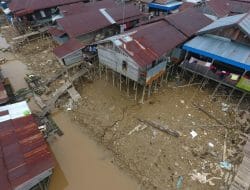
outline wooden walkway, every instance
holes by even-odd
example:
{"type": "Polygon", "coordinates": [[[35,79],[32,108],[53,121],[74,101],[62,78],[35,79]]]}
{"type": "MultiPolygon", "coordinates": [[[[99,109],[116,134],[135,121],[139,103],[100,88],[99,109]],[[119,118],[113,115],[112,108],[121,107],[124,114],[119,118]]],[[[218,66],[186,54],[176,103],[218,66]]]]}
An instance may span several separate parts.
{"type": "Polygon", "coordinates": [[[229,190],[248,190],[250,187],[250,135],[246,144],[243,149],[243,153],[244,155],[243,160],[239,167],[236,175],[232,184],[231,185],[229,190]]]}

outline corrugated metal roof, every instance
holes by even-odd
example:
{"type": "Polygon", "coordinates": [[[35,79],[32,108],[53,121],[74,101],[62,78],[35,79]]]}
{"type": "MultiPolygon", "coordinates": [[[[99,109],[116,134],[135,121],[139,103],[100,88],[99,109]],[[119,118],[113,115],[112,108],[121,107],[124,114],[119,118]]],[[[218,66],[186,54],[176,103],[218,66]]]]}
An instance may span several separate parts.
{"type": "Polygon", "coordinates": [[[175,47],[180,44],[184,42],[187,38],[175,28],[167,23],[167,22],[163,20],[148,25],[144,25],[124,34],[112,37],[105,39],[108,41],[110,40],[129,55],[133,59],[142,67],[152,64],[152,62],[156,60],[165,54],[169,52],[175,47]]]}
{"type": "Polygon", "coordinates": [[[59,37],[65,34],[66,32],[55,27],[49,27],[48,31],[52,36],[56,36],[59,37]]]}
{"type": "Polygon", "coordinates": [[[54,48],[53,52],[57,57],[61,59],[62,58],[76,51],[85,47],[85,45],[81,43],[77,40],[73,38],[70,39],[70,40],[63,44],[55,48],[54,48]]]}
{"type": "Polygon", "coordinates": [[[65,15],[69,15],[83,13],[89,12],[101,9],[102,8],[109,8],[117,6],[117,4],[112,0],[100,0],[102,1],[97,1],[93,2],[85,3],[80,2],[72,4],[61,6],[59,8],[60,12],[65,15]]]}
{"type": "Polygon", "coordinates": [[[212,23],[212,20],[210,19],[206,16],[201,13],[198,9],[194,8],[190,8],[186,10],[173,15],[167,16],[165,18],[170,24],[174,26],[183,33],[187,36],[190,37],[192,36],[198,31],[202,28],[212,23]]]}
{"type": "Polygon", "coordinates": [[[31,13],[36,10],[40,10],[42,9],[56,7],[60,5],[64,5],[79,2],[83,0],[12,0],[10,4],[9,5],[10,10],[15,14],[20,14],[21,13],[25,15],[27,13],[31,13]],[[20,10],[20,13],[19,12],[20,10]]]}
{"type": "Polygon", "coordinates": [[[67,16],[61,19],[58,19],[57,22],[60,27],[62,27],[65,32],[72,38],[73,38],[104,28],[111,25],[109,21],[101,14],[99,10],[95,10],[97,11],[92,11],[90,12],[67,16]]]}
{"type": "Polygon", "coordinates": [[[9,118],[13,118],[15,119],[2,120],[0,123],[0,180],[1,188],[6,190],[10,189],[14,189],[19,186],[27,182],[38,175],[45,171],[52,169],[54,166],[54,162],[50,151],[47,144],[44,139],[42,134],[39,130],[37,124],[36,124],[32,115],[25,113],[21,114],[21,111],[25,111],[27,107],[26,107],[24,102],[22,102],[17,104],[17,106],[15,109],[15,104],[7,106],[0,107],[2,111],[7,109],[6,115],[0,117],[5,117],[10,114],[9,118]]]}
{"type": "Polygon", "coordinates": [[[250,71],[250,47],[248,46],[236,43],[224,38],[208,35],[206,36],[198,36],[188,42],[184,44],[183,48],[188,51],[196,53],[201,55],[206,56],[225,63],[228,64],[245,69],[250,71]]]}
{"type": "Polygon", "coordinates": [[[233,26],[238,26],[242,31],[248,35],[250,35],[250,13],[246,13],[242,14],[221,18],[215,21],[209,25],[200,30],[198,33],[203,33],[215,30],[226,27],[233,26]]]}
{"type": "Polygon", "coordinates": [[[210,0],[206,2],[208,7],[212,9],[216,15],[216,16],[221,17],[227,16],[229,14],[230,10],[230,5],[228,0],[210,0]]]}
{"type": "Polygon", "coordinates": [[[230,0],[230,12],[236,14],[234,13],[238,14],[245,13],[249,12],[250,8],[250,1],[244,1],[230,0]]]}
{"type": "MultiPolygon", "coordinates": [[[[109,21],[100,11],[99,6],[97,7],[93,7],[93,10],[91,11],[86,12],[78,14],[66,16],[64,18],[60,19],[57,20],[58,25],[64,29],[69,36],[74,38],[75,37],[83,35],[112,25],[109,21]]],[[[126,4],[125,7],[124,21],[126,22],[131,20],[135,20],[142,15],[140,11],[134,5],[130,4],[126,4]]],[[[122,6],[117,6],[110,8],[106,8],[106,12],[119,24],[123,22],[122,6]]]]}

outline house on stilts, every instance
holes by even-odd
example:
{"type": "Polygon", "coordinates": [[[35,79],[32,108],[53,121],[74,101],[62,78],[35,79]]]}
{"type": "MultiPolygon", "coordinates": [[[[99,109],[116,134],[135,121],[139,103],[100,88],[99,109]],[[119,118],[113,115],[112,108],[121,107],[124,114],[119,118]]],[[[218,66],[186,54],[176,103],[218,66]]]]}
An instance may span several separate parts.
{"type": "Polygon", "coordinates": [[[176,51],[180,50],[180,46],[194,35],[197,31],[211,23],[212,21],[197,10],[193,8],[164,18],[154,22],[139,27],[122,34],[107,38],[98,42],[98,46],[97,47],[100,66],[105,70],[106,76],[109,69],[112,73],[113,85],[118,78],[120,91],[126,83],[127,92],[129,92],[131,83],[134,83],[133,89],[135,90],[135,99],[137,99],[137,86],[142,87],[142,101],[147,90],[148,97],[151,93],[151,88],[161,85],[166,69],[167,65],[171,62],[172,54],[176,55],[176,51]]]}
{"type": "Polygon", "coordinates": [[[227,95],[229,101],[235,91],[241,92],[243,96],[239,99],[238,106],[239,106],[243,100],[250,92],[250,13],[236,15],[222,18],[205,27],[198,32],[196,37],[184,44],[183,48],[186,52],[185,59],[180,66],[185,70],[192,72],[194,76],[199,75],[209,80],[216,81],[218,84],[212,95],[213,97],[221,87],[228,87],[230,90],[227,95]]]}

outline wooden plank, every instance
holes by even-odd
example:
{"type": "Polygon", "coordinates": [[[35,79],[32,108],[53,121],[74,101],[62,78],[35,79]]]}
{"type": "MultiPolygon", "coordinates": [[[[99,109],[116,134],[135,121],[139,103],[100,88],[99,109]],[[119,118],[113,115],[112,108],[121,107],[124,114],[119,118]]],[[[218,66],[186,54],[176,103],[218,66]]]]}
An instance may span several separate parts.
{"type": "Polygon", "coordinates": [[[76,91],[76,90],[73,86],[71,87],[67,90],[67,91],[73,100],[75,102],[79,101],[81,98],[80,94],[76,91]]]}

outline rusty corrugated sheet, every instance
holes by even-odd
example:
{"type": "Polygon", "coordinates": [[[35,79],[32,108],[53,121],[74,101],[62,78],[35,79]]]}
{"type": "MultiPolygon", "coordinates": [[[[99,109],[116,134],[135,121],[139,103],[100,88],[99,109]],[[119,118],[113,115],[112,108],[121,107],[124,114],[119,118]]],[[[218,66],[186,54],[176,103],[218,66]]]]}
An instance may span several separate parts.
{"type": "Polygon", "coordinates": [[[237,14],[246,13],[250,11],[250,1],[248,0],[248,1],[246,0],[244,1],[230,0],[230,10],[231,14],[237,14]]]}
{"type": "Polygon", "coordinates": [[[165,18],[169,23],[175,27],[184,34],[188,37],[190,37],[192,36],[202,28],[212,23],[212,20],[207,17],[198,10],[199,9],[194,8],[190,8],[186,10],[166,17],[165,18]]]}
{"type": "Polygon", "coordinates": [[[89,12],[94,11],[101,8],[110,8],[118,5],[112,0],[103,0],[101,1],[92,2],[88,3],[84,3],[80,2],[72,4],[61,6],[59,8],[60,12],[65,15],[71,15],[76,14],[89,12]]]}
{"type": "Polygon", "coordinates": [[[32,115],[27,116],[11,120],[4,121],[0,123],[0,171],[0,184],[1,188],[8,190],[9,189],[13,189],[24,183],[43,172],[50,169],[54,167],[54,162],[50,151],[47,144],[44,139],[42,133],[38,129],[38,127],[33,118],[32,115]]]}
{"type": "MultiPolygon", "coordinates": [[[[96,7],[91,7],[92,11],[85,12],[78,14],[69,15],[57,20],[58,25],[64,29],[69,36],[73,38],[76,37],[107,27],[112,25],[108,19],[99,11],[100,7],[98,6],[96,7]]],[[[126,22],[138,19],[141,15],[140,11],[134,5],[128,4],[129,5],[125,5],[125,10],[124,19],[123,17],[122,10],[122,6],[118,5],[114,7],[110,8],[106,8],[106,12],[119,24],[123,23],[123,18],[125,23],[126,22]]]]}
{"type": "Polygon", "coordinates": [[[167,23],[167,22],[163,20],[151,24],[145,25],[133,30],[129,35],[133,40],[126,42],[120,38],[123,44],[119,47],[125,51],[142,67],[152,64],[152,62],[156,60],[165,54],[169,52],[174,48],[184,42],[187,38],[175,28],[167,23]]]}
{"type": "Polygon", "coordinates": [[[77,50],[81,49],[85,47],[85,45],[81,43],[77,40],[73,38],[70,39],[70,40],[63,44],[55,48],[54,48],[53,52],[58,58],[62,58],[69,54],[70,54],[77,50]]]}
{"type": "Polygon", "coordinates": [[[83,0],[12,0],[10,4],[9,5],[10,10],[15,14],[19,14],[21,13],[24,15],[30,13],[31,13],[34,11],[43,9],[48,8],[57,7],[57,6],[69,4],[79,2],[83,0]],[[20,13],[17,12],[21,11],[20,12],[20,13]]]}

